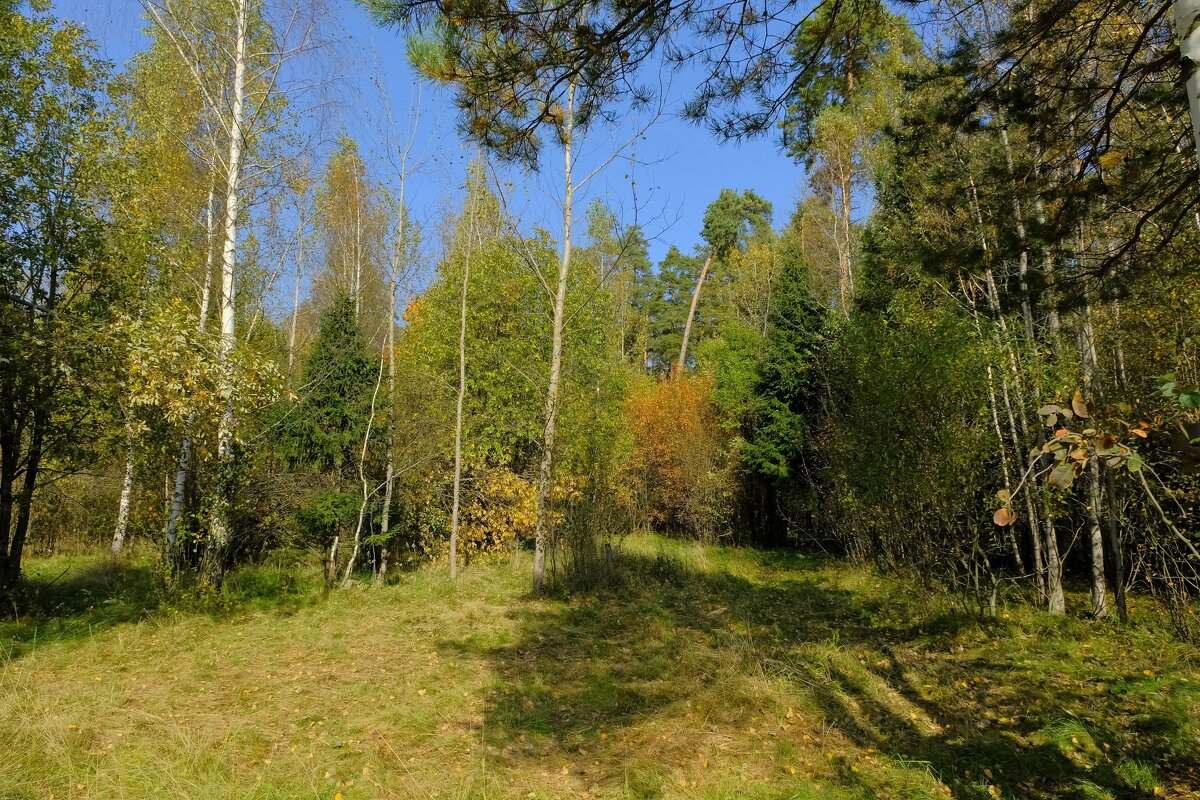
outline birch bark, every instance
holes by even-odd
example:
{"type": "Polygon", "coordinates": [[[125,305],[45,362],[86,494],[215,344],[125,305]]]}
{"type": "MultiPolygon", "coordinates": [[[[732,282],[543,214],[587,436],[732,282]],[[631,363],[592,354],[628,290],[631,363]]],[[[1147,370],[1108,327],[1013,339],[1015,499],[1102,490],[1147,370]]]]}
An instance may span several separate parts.
{"type": "Polygon", "coordinates": [[[545,558],[550,528],[548,517],[548,505],[550,500],[556,418],[558,409],[562,362],[562,344],[565,316],[565,306],[572,252],[573,170],[572,143],[574,131],[574,102],[576,87],[573,82],[568,85],[565,112],[561,129],[564,155],[563,241],[553,308],[551,360],[547,393],[542,456],[539,469],[535,529],[535,550],[533,572],[533,590],[540,594],[544,585],[545,558]]]}

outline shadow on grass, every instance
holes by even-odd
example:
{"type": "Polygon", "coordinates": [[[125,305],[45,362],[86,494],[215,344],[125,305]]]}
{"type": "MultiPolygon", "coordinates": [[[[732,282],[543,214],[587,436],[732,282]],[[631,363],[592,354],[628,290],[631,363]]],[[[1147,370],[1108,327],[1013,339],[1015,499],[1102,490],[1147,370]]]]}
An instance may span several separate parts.
{"type": "Polygon", "coordinates": [[[329,591],[318,570],[297,559],[273,558],[261,563],[241,566],[229,573],[219,594],[182,582],[168,588],[162,571],[154,561],[90,557],[55,558],[35,564],[28,570],[11,607],[0,612],[0,660],[19,658],[41,643],[85,638],[111,627],[169,616],[205,614],[217,620],[249,612],[290,614],[323,598],[329,591]]]}
{"type": "MultiPolygon", "coordinates": [[[[756,554],[763,581],[717,571],[689,571],[670,557],[622,554],[628,580],[620,588],[562,602],[533,601],[516,606],[519,633],[508,645],[488,649],[449,639],[438,646],[490,659],[497,677],[484,722],[488,742],[503,760],[539,759],[556,752],[609,755],[639,762],[652,771],[662,752],[619,750],[620,734],[654,720],[662,726],[695,720],[697,738],[713,725],[740,732],[752,746],[753,719],[780,715],[791,703],[806,710],[809,722],[842,743],[827,767],[834,781],[858,795],[929,796],[910,788],[883,785],[854,766],[864,754],[879,754],[891,764],[937,776],[957,797],[986,799],[996,797],[1075,798],[1152,796],[1153,787],[1121,775],[1119,760],[1094,742],[1121,743],[1121,759],[1138,759],[1179,783],[1191,781],[1200,767],[1196,753],[1176,752],[1171,737],[1132,732],[1118,697],[1098,713],[1094,694],[1075,682],[1050,686],[1037,670],[1021,675],[1008,660],[966,659],[951,645],[961,634],[987,640],[982,622],[968,615],[924,609],[921,599],[867,587],[850,591],[790,554],[756,554]],[[1094,724],[1058,742],[1043,729],[1078,709],[1090,709],[1094,724]],[[783,702],[773,704],[740,685],[737,676],[756,674],[778,680],[783,702]],[[995,676],[1006,691],[989,696],[987,686],[971,682],[972,673],[995,676]],[[1028,708],[1025,690],[1036,688],[1046,703],[1028,708]],[[930,686],[963,686],[962,691],[924,691],[930,686]]],[[[658,797],[661,780],[632,796],[658,797]]],[[[1164,724],[1173,716],[1143,708],[1164,724]]]]}

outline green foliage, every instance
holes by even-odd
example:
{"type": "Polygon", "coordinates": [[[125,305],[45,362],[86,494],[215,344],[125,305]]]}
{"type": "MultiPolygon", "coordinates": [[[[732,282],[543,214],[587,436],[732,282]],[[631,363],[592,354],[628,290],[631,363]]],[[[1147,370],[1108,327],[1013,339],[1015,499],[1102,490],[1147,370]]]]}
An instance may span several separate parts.
{"type": "MultiPolygon", "coordinates": [[[[792,154],[811,168],[821,150],[828,150],[831,138],[828,126],[836,114],[849,119],[873,115],[877,101],[888,102],[886,95],[894,94],[896,75],[905,60],[920,52],[920,47],[906,19],[892,12],[879,0],[850,0],[836,4],[821,3],[797,28],[791,56],[800,69],[791,84],[791,101],[783,122],[784,142],[792,154]]],[[[883,119],[865,125],[878,137],[883,119]]]]}
{"type": "MultiPolygon", "coordinates": [[[[679,353],[683,330],[693,289],[701,268],[702,258],[685,256],[676,246],[671,246],[654,273],[644,272],[638,276],[634,308],[646,325],[646,341],[643,366],[649,371],[664,373],[669,372],[679,353]]],[[[698,339],[706,325],[704,318],[699,315],[692,333],[698,339]]]]}
{"type": "Polygon", "coordinates": [[[918,278],[905,287],[876,272],[868,279],[889,284],[873,291],[889,298],[879,311],[857,315],[833,342],[826,365],[829,387],[817,436],[829,503],[826,512],[836,534],[849,551],[899,568],[913,568],[950,578],[959,567],[961,554],[973,548],[985,510],[978,505],[978,486],[986,485],[988,464],[994,444],[987,422],[986,349],[973,335],[970,319],[918,278]]]}
{"type": "Polygon", "coordinates": [[[805,264],[795,260],[784,261],[779,276],[755,392],[756,402],[752,418],[752,429],[743,457],[751,472],[769,479],[786,480],[790,476],[803,449],[807,447],[805,428],[812,425],[820,389],[820,379],[817,372],[824,342],[824,317],[811,297],[805,264]]]}
{"type": "Polygon", "coordinates": [[[338,294],[322,315],[316,341],[304,362],[301,395],[285,412],[279,427],[278,446],[287,463],[293,467],[327,473],[346,474],[353,470],[361,455],[378,368],[369,357],[365,340],[356,319],[353,300],[347,294],[338,294]]]}
{"type": "Polygon", "coordinates": [[[349,492],[336,490],[327,490],[320,492],[308,503],[296,509],[295,516],[300,532],[297,544],[310,547],[327,548],[335,535],[352,526],[355,522],[359,508],[361,498],[349,492]]]}
{"type": "Polygon", "coordinates": [[[108,379],[115,346],[110,330],[111,304],[130,293],[137,278],[119,255],[120,238],[108,229],[107,187],[119,184],[122,168],[115,145],[119,135],[107,117],[103,89],[108,72],[79,28],[48,15],[43,6],[5,2],[0,7],[0,497],[0,592],[12,587],[20,574],[23,543],[28,531],[34,489],[41,483],[41,470],[54,458],[59,471],[70,471],[95,460],[104,425],[112,423],[114,385],[108,379]]]}
{"type": "Polygon", "coordinates": [[[711,249],[712,256],[717,259],[723,258],[730,250],[753,236],[770,235],[772,205],[751,190],[745,190],[740,194],[730,189],[722,189],[717,199],[707,207],[704,215],[701,236],[711,249]]]}

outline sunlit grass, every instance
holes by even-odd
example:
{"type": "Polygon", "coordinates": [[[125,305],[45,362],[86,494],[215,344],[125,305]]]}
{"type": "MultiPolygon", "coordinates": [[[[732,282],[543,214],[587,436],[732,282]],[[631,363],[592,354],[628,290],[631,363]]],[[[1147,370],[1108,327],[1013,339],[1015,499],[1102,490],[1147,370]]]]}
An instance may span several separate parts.
{"type": "Polygon", "coordinates": [[[0,642],[9,654],[0,667],[0,797],[262,797],[579,798],[1100,797],[1183,796],[1200,788],[1200,674],[1194,649],[1169,641],[1149,604],[1141,604],[1127,631],[1080,619],[1051,620],[1035,610],[1012,606],[995,621],[980,621],[947,598],[829,560],[631,536],[622,547],[622,584],[601,592],[549,599],[528,597],[528,563],[471,565],[453,586],[438,565],[400,576],[395,584],[326,591],[318,569],[285,554],[232,574],[222,597],[160,599],[152,559],[116,567],[102,560],[51,560],[30,565],[45,583],[71,568],[40,596],[50,611],[2,624],[0,642]]]}

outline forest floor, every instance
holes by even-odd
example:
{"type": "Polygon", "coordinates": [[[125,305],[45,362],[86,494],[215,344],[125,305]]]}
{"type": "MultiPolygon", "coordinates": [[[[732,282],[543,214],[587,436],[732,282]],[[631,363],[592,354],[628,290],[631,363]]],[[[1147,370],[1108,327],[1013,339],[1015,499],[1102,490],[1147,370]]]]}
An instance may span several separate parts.
{"type": "Polygon", "coordinates": [[[152,561],[63,558],[30,561],[28,571],[43,614],[0,622],[0,798],[712,798],[1063,798],[1200,797],[1200,652],[1171,640],[1150,601],[1134,600],[1133,624],[1125,629],[1080,618],[1055,619],[1019,604],[1002,609],[999,620],[982,621],[947,599],[830,559],[630,538],[622,550],[626,579],[619,588],[561,599],[530,598],[527,562],[470,565],[453,587],[442,565],[400,575],[393,586],[324,591],[317,571],[282,557],[232,574],[219,603],[159,602],[152,561]]]}

